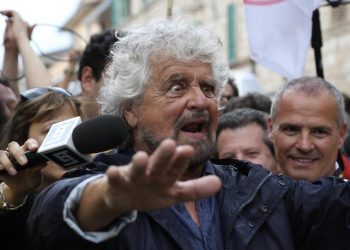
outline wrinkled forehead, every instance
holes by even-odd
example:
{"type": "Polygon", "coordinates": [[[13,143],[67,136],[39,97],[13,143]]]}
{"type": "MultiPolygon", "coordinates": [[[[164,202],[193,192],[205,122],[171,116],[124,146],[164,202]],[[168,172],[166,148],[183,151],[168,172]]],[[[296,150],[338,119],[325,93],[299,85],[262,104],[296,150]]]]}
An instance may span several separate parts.
{"type": "Polygon", "coordinates": [[[199,60],[200,59],[184,60],[175,58],[175,57],[163,55],[159,55],[155,57],[152,57],[150,60],[149,67],[149,71],[151,75],[157,75],[161,72],[167,71],[172,71],[176,73],[180,73],[181,74],[184,70],[189,68],[198,69],[200,68],[205,71],[205,76],[202,77],[213,79],[214,77],[213,72],[213,68],[211,64],[205,61],[199,60]]]}
{"type": "Polygon", "coordinates": [[[214,65],[210,58],[198,56],[194,57],[185,57],[181,58],[170,54],[157,53],[153,53],[148,59],[148,65],[145,74],[146,84],[151,78],[160,74],[160,72],[168,68],[176,69],[180,75],[182,69],[186,71],[185,67],[186,68],[193,68],[197,72],[202,72],[197,75],[200,81],[210,81],[210,85],[215,86],[215,94],[216,98],[219,98],[220,93],[223,87],[224,83],[217,74],[217,70],[214,65]],[[178,68],[175,66],[179,66],[178,68]]]}
{"type": "Polygon", "coordinates": [[[206,63],[210,65],[212,64],[212,58],[208,55],[195,54],[187,53],[183,53],[166,49],[167,48],[159,48],[159,49],[152,51],[149,55],[148,60],[150,65],[156,64],[156,65],[167,61],[171,61],[175,63],[188,63],[190,64],[194,62],[199,62],[206,63]]]}

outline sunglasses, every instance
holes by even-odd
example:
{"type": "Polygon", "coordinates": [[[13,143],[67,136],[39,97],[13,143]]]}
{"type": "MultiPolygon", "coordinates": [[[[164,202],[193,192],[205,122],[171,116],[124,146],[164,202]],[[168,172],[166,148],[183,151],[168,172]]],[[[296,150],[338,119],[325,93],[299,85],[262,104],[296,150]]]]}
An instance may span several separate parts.
{"type": "Polygon", "coordinates": [[[40,96],[47,93],[52,92],[63,95],[69,97],[74,96],[70,92],[62,88],[58,87],[36,87],[38,88],[33,88],[25,91],[20,94],[20,98],[22,102],[24,102],[40,96]]]}

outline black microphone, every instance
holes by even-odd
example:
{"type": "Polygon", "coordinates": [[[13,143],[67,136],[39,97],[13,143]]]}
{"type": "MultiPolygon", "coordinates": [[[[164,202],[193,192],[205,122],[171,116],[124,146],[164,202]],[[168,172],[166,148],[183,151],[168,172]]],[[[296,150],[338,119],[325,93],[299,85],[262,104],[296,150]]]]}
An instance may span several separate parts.
{"type": "Polygon", "coordinates": [[[73,143],[80,153],[84,154],[88,154],[105,151],[116,147],[120,145],[126,138],[130,129],[130,127],[126,121],[119,116],[113,115],[101,115],[90,119],[78,125],[73,131],[72,135],[73,143]]]}
{"type": "MultiPolygon", "coordinates": [[[[84,165],[91,162],[91,157],[86,154],[90,154],[105,151],[119,146],[126,138],[130,128],[126,121],[119,116],[111,115],[101,115],[81,123],[80,117],[76,117],[60,122],[53,124],[43,142],[37,152],[27,152],[25,153],[28,159],[28,163],[22,166],[12,158],[11,160],[16,170],[20,171],[46,162],[49,160],[65,168],[69,168],[84,165]]],[[[4,170],[1,170],[0,174],[8,173],[4,170]]]]}

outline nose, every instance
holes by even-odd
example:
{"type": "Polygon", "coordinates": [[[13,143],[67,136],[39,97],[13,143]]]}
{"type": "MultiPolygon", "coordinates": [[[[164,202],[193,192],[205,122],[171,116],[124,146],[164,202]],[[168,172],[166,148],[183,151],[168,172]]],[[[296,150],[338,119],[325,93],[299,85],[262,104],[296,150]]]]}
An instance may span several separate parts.
{"type": "Polygon", "coordinates": [[[311,151],[314,147],[314,145],[311,137],[309,133],[307,132],[302,132],[298,138],[297,141],[296,145],[297,149],[303,152],[307,152],[311,151]]]}
{"type": "Polygon", "coordinates": [[[191,89],[188,102],[188,108],[191,109],[197,109],[201,110],[206,109],[209,105],[209,98],[205,96],[203,92],[199,86],[196,86],[191,89]]]}
{"type": "Polygon", "coordinates": [[[240,160],[246,160],[243,153],[240,152],[236,152],[235,155],[235,159],[240,160]]]}

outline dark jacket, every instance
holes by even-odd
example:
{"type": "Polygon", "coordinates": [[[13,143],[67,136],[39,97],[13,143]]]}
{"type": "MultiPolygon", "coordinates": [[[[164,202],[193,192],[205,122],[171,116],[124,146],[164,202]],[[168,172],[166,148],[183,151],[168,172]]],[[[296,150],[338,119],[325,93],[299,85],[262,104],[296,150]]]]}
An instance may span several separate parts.
{"type": "Polygon", "coordinates": [[[28,216],[34,198],[34,194],[30,194],[27,199],[26,203],[21,207],[16,210],[10,211],[5,210],[0,208],[0,246],[6,246],[6,250],[23,250],[28,248],[25,241],[25,228],[26,220],[28,216]]]}
{"type": "MultiPolygon", "coordinates": [[[[286,177],[273,175],[259,166],[247,162],[237,161],[231,161],[229,165],[218,165],[221,161],[214,165],[215,173],[222,181],[223,185],[216,197],[219,205],[222,233],[222,238],[225,249],[266,249],[270,250],[279,249],[287,250],[296,249],[349,249],[350,243],[350,184],[332,177],[325,178],[313,184],[299,181],[294,181],[286,177]]],[[[72,189],[79,183],[91,175],[85,175],[81,177],[67,179],[57,182],[38,196],[29,217],[28,224],[29,240],[33,245],[33,249],[40,250],[58,249],[62,250],[75,249],[190,249],[188,242],[192,239],[177,229],[176,221],[169,221],[166,209],[138,214],[136,221],[128,225],[117,237],[100,244],[91,243],[82,239],[63,222],[62,215],[64,201],[72,189]]]]}

